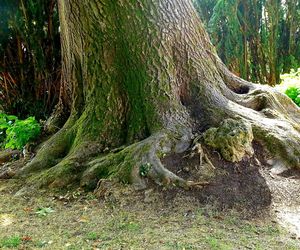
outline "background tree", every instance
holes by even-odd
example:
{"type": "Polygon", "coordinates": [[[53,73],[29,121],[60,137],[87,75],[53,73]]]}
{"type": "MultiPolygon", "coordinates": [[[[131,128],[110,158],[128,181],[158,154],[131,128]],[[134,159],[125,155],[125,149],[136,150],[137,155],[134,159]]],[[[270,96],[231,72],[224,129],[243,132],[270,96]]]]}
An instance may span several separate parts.
{"type": "Polygon", "coordinates": [[[23,0],[9,1],[3,0],[0,5],[1,11],[1,16],[0,31],[2,31],[0,45],[0,82],[1,94],[0,99],[2,107],[5,111],[23,117],[30,115],[45,119],[51,112],[58,100],[60,84],[60,67],[61,63],[60,50],[60,40],[58,15],[56,1],[52,0],[43,1],[23,0]]]}
{"type": "Polygon", "coordinates": [[[218,0],[205,0],[201,1],[196,1],[195,7],[199,13],[205,26],[207,27],[210,20],[214,12],[214,8],[218,0]]]}
{"type": "Polygon", "coordinates": [[[280,40],[281,38],[280,45],[280,49],[281,53],[280,54],[281,62],[280,62],[283,66],[283,72],[288,73],[290,69],[299,67],[300,63],[300,29],[299,25],[300,21],[300,0],[292,0],[290,1],[286,1],[284,11],[285,9],[285,17],[280,24],[280,35],[281,33],[280,40]]]}
{"type": "MultiPolygon", "coordinates": [[[[217,55],[191,1],[184,0],[118,1],[105,0],[101,1],[59,0],[59,6],[62,42],[63,74],[63,86],[61,94],[70,97],[62,99],[61,104],[70,107],[70,115],[64,126],[42,146],[33,160],[23,168],[16,171],[16,176],[25,176],[36,173],[30,182],[59,187],[75,182],[90,188],[95,188],[100,179],[111,178],[145,187],[150,179],[160,184],[173,184],[183,186],[190,186],[196,184],[182,179],[163,165],[162,160],[165,156],[170,156],[185,152],[194,143],[196,134],[201,134],[209,128],[222,124],[228,126],[225,135],[236,139],[243,151],[252,153],[251,142],[253,138],[264,146],[276,160],[284,163],[289,167],[300,167],[299,157],[300,129],[300,111],[289,98],[267,87],[252,84],[237,77],[226,68],[217,55]]],[[[207,135],[211,135],[218,130],[212,129],[207,135]]],[[[200,147],[200,142],[194,145],[200,147]]],[[[213,144],[213,137],[209,142],[213,144]]]]}
{"type": "Polygon", "coordinates": [[[213,13],[210,18],[208,22],[208,29],[211,35],[212,42],[214,43],[217,49],[219,55],[223,62],[227,65],[229,69],[242,77],[246,79],[248,78],[247,67],[248,67],[247,60],[247,46],[243,46],[247,43],[247,38],[246,34],[247,30],[247,26],[245,20],[241,18],[244,12],[245,11],[241,11],[241,7],[238,0],[233,0],[227,1],[221,0],[223,1],[217,1],[216,5],[213,8],[213,13]]]}
{"type": "Polygon", "coordinates": [[[247,1],[237,0],[227,1],[221,0],[209,2],[196,0],[195,3],[199,11],[200,15],[208,25],[208,30],[214,44],[217,47],[218,53],[225,64],[234,72],[245,79],[270,85],[274,85],[280,83],[280,74],[285,73],[300,66],[299,57],[299,31],[300,27],[299,23],[299,0],[290,1],[270,0],[253,0],[247,1]],[[201,13],[210,13],[204,15],[201,13]]]}
{"type": "Polygon", "coordinates": [[[267,55],[267,59],[269,71],[268,78],[268,84],[273,86],[280,81],[280,68],[278,55],[279,53],[278,49],[279,43],[278,45],[279,31],[279,23],[282,18],[282,13],[281,9],[282,5],[280,0],[270,0],[266,2],[264,10],[263,8],[264,25],[264,29],[262,30],[265,41],[263,41],[265,53],[267,55]]]}

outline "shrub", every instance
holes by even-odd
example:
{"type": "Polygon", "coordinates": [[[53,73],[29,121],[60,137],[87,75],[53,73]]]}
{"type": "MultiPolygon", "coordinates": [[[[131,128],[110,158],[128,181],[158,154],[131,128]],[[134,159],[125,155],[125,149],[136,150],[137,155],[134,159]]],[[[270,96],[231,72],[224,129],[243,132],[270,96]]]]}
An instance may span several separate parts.
{"type": "Polygon", "coordinates": [[[289,87],[285,92],[286,95],[289,96],[300,108],[300,88],[298,87],[291,86],[293,87],[289,87]]]}
{"type": "Polygon", "coordinates": [[[15,149],[22,149],[26,144],[32,140],[36,139],[40,135],[41,128],[39,124],[34,117],[29,117],[24,120],[20,120],[15,116],[7,115],[0,112],[0,143],[1,147],[15,149]]]}
{"type": "Polygon", "coordinates": [[[16,116],[12,116],[1,113],[0,114],[0,147],[1,147],[5,146],[4,141],[5,143],[6,135],[6,130],[13,125],[13,124],[18,118],[16,116]]]}

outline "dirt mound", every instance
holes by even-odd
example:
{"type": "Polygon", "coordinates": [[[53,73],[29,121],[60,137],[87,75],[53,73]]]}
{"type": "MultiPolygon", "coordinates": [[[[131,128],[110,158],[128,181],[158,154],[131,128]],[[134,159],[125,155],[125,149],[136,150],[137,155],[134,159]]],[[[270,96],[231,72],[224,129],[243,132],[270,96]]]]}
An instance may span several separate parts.
{"type": "Polygon", "coordinates": [[[270,215],[297,237],[300,237],[300,171],[296,170],[286,170],[275,174],[268,160],[269,155],[258,142],[253,142],[254,154],[251,158],[245,158],[238,163],[234,163],[226,161],[222,158],[218,152],[207,147],[203,147],[203,151],[207,155],[215,169],[210,169],[209,175],[207,172],[208,167],[200,169],[199,164],[199,155],[190,156],[186,154],[171,155],[163,159],[163,162],[169,169],[183,178],[194,181],[206,179],[209,183],[208,185],[203,187],[199,190],[191,190],[187,191],[176,189],[168,191],[165,196],[166,199],[172,199],[180,193],[188,195],[197,199],[199,203],[208,204],[214,203],[219,210],[235,209],[241,212],[241,216],[248,218],[255,217],[261,215],[270,215]]]}
{"type": "MultiPolygon", "coordinates": [[[[190,157],[186,154],[171,155],[163,159],[163,163],[173,172],[186,179],[194,181],[202,181],[206,180],[209,184],[199,190],[183,191],[175,190],[173,197],[177,192],[184,192],[197,198],[202,203],[208,203],[213,202],[217,204],[220,209],[229,209],[233,208],[242,210],[246,210],[248,215],[253,214],[264,213],[271,206],[271,192],[266,181],[261,172],[266,163],[266,157],[259,143],[254,142],[253,146],[255,153],[251,158],[245,158],[241,161],[237,163],[228,162],[223,159],[218,152],[203,146],[203,150],[215,168],[208,171],[209,166],[204,167],[199,166],[199,157],[197,154],[190,157]]],[[[169,200],[172,195],[168,194],[169,200]]]]}

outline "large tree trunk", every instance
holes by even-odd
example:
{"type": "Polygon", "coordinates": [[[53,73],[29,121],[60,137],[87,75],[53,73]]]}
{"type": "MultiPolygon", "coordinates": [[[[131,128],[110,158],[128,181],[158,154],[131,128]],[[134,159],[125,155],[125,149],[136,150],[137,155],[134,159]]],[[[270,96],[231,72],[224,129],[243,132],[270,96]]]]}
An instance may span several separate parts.
{"type": "Polygon", "coordinates": [[[75,181],[94,188],[99,178],[115,178],[144,186],[146,180],[140,176],[141,167],[148,168],[147,176],[159,183],[174,183],[185,186],[190,184],[165,168],[161,162],[162,156],[187,150],[190,146],[195,133],[200,134],[210,127],[219,125],[224,119],[233,118],[251,125],[255,140],[261,141],[271,153],[290,167],[300,167],[300,136],[299,131],[300,113],[298,108],[286,97],[268,87],[251,84],[231,74],[218,57],[193,6],[192,1],[182,0],[151,0],[145,1],[113,0],[59,0],[63,56],[64,102],[70,103],[70,116],[64,127],[45,143],[33,160],[16,174],[23,175],[39,172],[39,181],[54,186],[63,186],[75,181]]]}

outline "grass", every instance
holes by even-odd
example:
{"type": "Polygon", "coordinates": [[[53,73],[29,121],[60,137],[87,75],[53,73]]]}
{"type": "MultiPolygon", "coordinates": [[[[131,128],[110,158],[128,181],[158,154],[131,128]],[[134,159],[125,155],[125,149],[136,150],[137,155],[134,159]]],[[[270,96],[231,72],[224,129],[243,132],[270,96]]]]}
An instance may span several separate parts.
{"type": "Polygon", "coordinates": [[[233,210],[220,212],[212,205],[201,205],[190,198],[179,196],[170,201],[160,200],[161,194],[153,192],[153,195],[157,196],[156,202],[150,203],[143,203],[143,193],[137,193],[126,187],[120,189],[113,200],[115,206],[111,206],[112,201],[97,200],[92,194],[83,194],[72,200],[56,198],[59,196],[46,192],[41,195],[34,195],[26,197],[13,197],[10,193],[11,189],[7,183],[0,181],[0,249],[74,249],[174,249],[208,249],[212,250],[233,249],[300,249],[299,241],[290,238],[286,231],[267,218],[254,218],[247,220],[240,217],[240,212],[233,210]],[[41,208],[51,208],[52,213],[47,213],[46,217],[35,213],[41,208]]]}
{"type": "Polygon", "coordinates": [[[3,248],[15,248],[19,247],[22,241],[20,237],[18,236],[12,236],[8,237],[5,237],[0,240],[0,247],[3,248]]]}
{"type": "Polygon", "coordinates": [[[87,232],[86,239],[92,241],[99,239],[99,236],[97,232],[89,232],[88,234],[87,232]]]}

